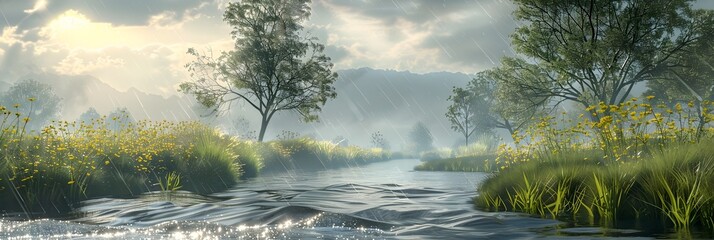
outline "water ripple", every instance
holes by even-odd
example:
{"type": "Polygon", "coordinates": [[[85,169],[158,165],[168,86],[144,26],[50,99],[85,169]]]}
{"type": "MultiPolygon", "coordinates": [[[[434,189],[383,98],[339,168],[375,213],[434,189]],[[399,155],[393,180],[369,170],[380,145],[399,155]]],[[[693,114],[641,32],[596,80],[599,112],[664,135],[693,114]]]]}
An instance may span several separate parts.
{"type": "MultiPolygon", "coordinates": [[[[416,160],[400,160],[369,165],[359,169],[347,169],[319,172],[291,172],[286,174],[265,176],[241,183],[233,189],[209,196],[201,196],[185,192],[171,194],[149,193],[134,199],[119,199],[105,198],[86,201],[78,211],[84,216],[68,221],[46,220],[22,221],[0,220],[0,238],[77,239],[111,238],[128,239],[318,239],[528,239],[552,236],[563,223],[557,221],[532,218],[520,214],[482,212],[474,209],[471,201],[478,183],[487,176],[481,173],[441,173],[398,171],[398,169],[407,169],[416,164],[416,160]]],[[[566,235],[578,237],[594,235],[589,229],[569,228],[566,235]]]]}

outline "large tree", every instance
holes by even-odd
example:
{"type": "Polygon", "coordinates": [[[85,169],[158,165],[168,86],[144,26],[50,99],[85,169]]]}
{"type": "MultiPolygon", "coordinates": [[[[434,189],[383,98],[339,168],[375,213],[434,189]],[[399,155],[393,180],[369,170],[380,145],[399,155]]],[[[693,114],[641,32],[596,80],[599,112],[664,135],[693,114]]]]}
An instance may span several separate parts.
{"type": "Polygon", "coordinates": [[[602,102],[609,104],[618,104],[626,100],[637,83],[653,79],[662,69],[668,67],[667,61],[683,50],[701,40],[706,28],[711,22],[702,11],[691,9],[690,0],[514,0],[517,7],[514,16],[525,24],[518,27],[513,36],[513,44],[520,56],[504,58],[495,76],[499,82],[512,89],[512,97],[529,100],[533,106],[570,100],[588,106],[602,102]]]}
{"type": "Polygon", "coordinates": [[[4,105],[8,107],[18,104],[17,112],[19,112],[30,119],[26,126],[26,130],[39,130],[47,124],[51,120],[55,119],[59,116],[61,105],[61,99],[57,96],[49,85],[30,79],[22,80],[12,85],[2,97],[0,101],[0,105],[4,105]]]}
{"type": "Polygon", "coordinates": [[[304,37],[302,23],[310,17],[309,0],[246,0],[230,3],[225,12],[223,18],[233,29],[231,34],[235,42],[234,50],[222,53],[215,58],[210,54],[202,54],[192,48],[187,52],[197,58],[186,66],[194,80],[181,84],[181,91],[194,94],[199,102],[216,113],[229,108],[234,101],[243,102],[257,110],[261,116],[261,125],[258,137],[259,142],[263,140],[267,127],[276,112],[287,110],[295,111],[300,114],[305,121],[317,120],[316,112],[320,111],[327,99],[336,97],[336,93],[332,85],[337,78],[337,74],[331,71],[333,65],[330,58],[323,54],[324,46],[312,37],[304,37]]]}
{"type": "MultiPolygon", "coordinates": [[[[658,77],[648,82],[647,85],[649,89],[643,94],[647,96],[651,95],[656,96],[657,100],[672,106],[678,103],[682,106],[688,106],[691,101],[692,105],[689,109],[696,113],[698,123],[699,133],[703,132],[706,114],[709,114],[713,110],[702,105],[704,101],[714,101],[714,41],[698,41],[697,43],[685,49],[672,57],[668,62],[668,67],[662,70],[658,77]]],[[[703,39],[711,39],[714,35],[714,25],[710,25],[708,30],[703,32],[710,34],[703,39]]],[[[709,18],[714,17],[714,12],[705,12],[702,16],[709,18]]]]}

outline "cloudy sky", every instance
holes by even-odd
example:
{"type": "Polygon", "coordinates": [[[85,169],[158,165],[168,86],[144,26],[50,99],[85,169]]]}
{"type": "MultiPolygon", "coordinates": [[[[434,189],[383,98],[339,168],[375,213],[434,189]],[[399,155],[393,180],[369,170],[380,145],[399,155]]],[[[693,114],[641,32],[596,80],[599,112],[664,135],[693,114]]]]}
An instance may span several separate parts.
{"type": "MultiPolygon", "coordinates": [[[[190,59],[186,52],[189,47],[216,52],[232,47],[229,28],[220,18],[227,1],[169,0],[135,0],[121,1],[99,0],[66,0],[4,1],[0,3],[0,69],[2,81],[11,82],[31,72],[46,72],[63,75],[91,75],[122,91],[134,87],[142,91],[166,95],[176,94],[176,85],[188,78],[183,65],[190,59]]],[[[426,0],[418,1],[405,0],[381,1],[315,0],[312,4],[312,18],[305,25],[310,34],[317,37],[327,45],[327,54],[332,57],[337,70],[364,67],[403,70],[420,73],[445,71],[471,73],[494,66],[500,55],[509,54],[508,36],[516,25],[510,14],[514,8],[507,0],[451,1],[426,0]]]]}
{"type": "MultiPolygon", "coordinates": [[[[227,0],[202,1],[198,0],[14,0],[2,0],[0,4],[0,64],[1,80],[11,82],[30,72],[46,72],[63,75],[91,75],[122,91],[132,87],[166,96],[176,94],[176,85],[188,78],[183,65],[190,60],[185,51],[190,47],[217,52],[231,48],[228,25],[222,22],[221,15],[227,0]]],[[[312,4],[312,18],[305,25],[309,33],[326,43],[328,55],[332,57],[338,69],[366,67],[401,70],[421,73],[442,71],[472,73],[494,66],[500,57],[513,52],[509,45],[509,36],[517,24],[511,16],[514,6],[507,0],[315,0],[312,4]]],[[[714,8],[714,1],[702,1],[697,5],[714,8]]]]}

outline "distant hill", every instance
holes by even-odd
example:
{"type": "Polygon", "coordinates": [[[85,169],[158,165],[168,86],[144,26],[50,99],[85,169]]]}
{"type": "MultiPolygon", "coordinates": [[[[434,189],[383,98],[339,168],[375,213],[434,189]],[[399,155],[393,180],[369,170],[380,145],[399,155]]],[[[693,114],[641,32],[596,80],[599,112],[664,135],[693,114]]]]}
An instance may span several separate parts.
{"type": "MultiPolygon", "coordinates": [[[[337,71],[340,77],[335,84],[338,97],[328,101],[320,114],[321,121],[316,123],[301,123],[296,113],[280,113],[275,117],[266,134],[266,139],[273,139],[284,130],[294,131],[304,135],[310,135],[323,139],[332,139],[338,136],[345,136],[351,144],[368,146],[371,133],[380,131],[396,150],[405,145],[408,140],[408,132],[416,122],[421,121],[425,123],[435,137],[437,146],[452,146],[460,137],[453,132],[444,116],[445,110],[448,105],[447,100],[453,86],[464,86],[472,77],[466,74],[444,72],[421,74],[388,70],[378,70],[365,68],[337,71]]],[[[62,97],[62,119],[74,120],[90,107],[95,107],[100,114],[107,114],[118,107],[127,107],[136,119],[169,120],[179,120],[198,119],[207,112],[199,107],[191,96],[180,94],[168,97],[143,92],[133,88],[126,91],[118,91],[101,80],[91,76],[67,76],[45,73],[25,75],[21,79],[34,79],[51,85],[58,96],[62,97]]],[[[251,130],[259,128],[257,112],[243,104],[235,104],[230,113],[220,117],[215,121],[230,125],[233,119],[244,118],[249,120],[251,130]]],[[[7,88],[9,84],[0,82],[0,89],[7,88]]]]}
{"type": "Polygon", "coordinates": [[[133,88],[123,92],[115,89],[95,77],[83,75],[77,76],[69,76],[44,73],[42,74],[32,74],[21,77],[21,79],[33,79],[50,85],[58,96],[62,99],[62,108],[61,115],[64,120],[73,120],[78,119],[79,115],[91,107],[94,107],[100,114],[105,115],[119,107],[127,107],[132,114],[137,119],[170,120],[185,120],[196,118],[197,114],[192,111],[193,102],[190,98],[174,96],[167,98],[154,94],[146,93],[133,88]]]}

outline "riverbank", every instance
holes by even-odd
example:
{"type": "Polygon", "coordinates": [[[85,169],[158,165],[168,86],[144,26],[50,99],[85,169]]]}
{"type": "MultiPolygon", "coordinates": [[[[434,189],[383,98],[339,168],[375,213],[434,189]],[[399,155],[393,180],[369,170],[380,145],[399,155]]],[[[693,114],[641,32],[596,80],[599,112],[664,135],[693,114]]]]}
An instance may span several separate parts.
{"type": "MultiPolygon", "coordinates": [[[[355,167],[323,171],[291,171],[287,173],[264,174],[241,182],[237,187],[205,197],[179,191],[169,201],[160,194],[145,194],[132,199],[105,198],[85,201],[77,211],[83,214],[67,221],[48,220],[16,221],[0,220],[0,239],[13,238],[53,239],[58,238],[117,238],[164,239],[186,238],[215,239],[447,239],[478,239],[483,238],[506,239],[548,238],[561,222],[544,219],[534,219],[520,214],[483,212],[475,210],[470,202],[477,185],[487,174],[478,173],[424,172],[410,171],[420,161],[416,159],[396,159],[355,167]]],[[[600,236],[603,234],[589,232],[580,236],[600,236]]]]}
{"type": "Polygon", "coordinates": [[[711,113],[696,117],[695,109],[689,112],[678,104],[673,110],[662,106],[654,107],[645,103],[638,103],[634,100],[617,106],[602,105],[588,109],[596,118],[582,118],[576,122],[563,122],[551,117],[545,118],[520,135],[515,135],[516,147],[502,146],[497,153],[496,163],[500,170],[482,183],[474,200],[477,207],[484,210],[522,212],[545,218],[553,218],[588,226],[651,228],[667,232],[677,232],[682,238],[690,238],[692,233],[709,237],[714,231],[714,158],[714,129],[709,123],[713,120],[711,113]]]}
{"type": "Polygon", "coordinates": [[[414,170],[419,171],[441,171],[464,172],[492,172],[496,170],[496,168],[493,163],[496,158],[496,154],[486,154],[484,155],[476,155],[432,160],[424,161],[415,167],[414,170]]]}
{"type": "Polygon", "coordinates": [[[714,198],[714,152],[711,148],[714,141],[709,140],[696,144],[687,144],[670,147],[640,161],[605,165],[600,163],[598,157],[587,153],[568,153],[559,158],[553,158],[546,161],[532,161],[507,168],[484,181],[479,188],[479,194],[475,199],[475,204],[480,208],[492,211],[518,211],[545,218],[561,219],[583,225],[596,225],[610,227],[633,227],[669,229],[686,232],[712,232],[714,228],[714,198]]]}
{"type": "Polygon", "coordinates": [[[81,201],[105,196],[124,197],[134,197],[146,192],[184,190],[200,194],[207,194],[222,191],[235,185],[238,180],[257,176],[262,171],[284,171],[288,169],[324,169],[358,165],[390,159],[391,153],[378,149],[363,149],[355,147],[338,147],[331,143],[305,138],[262,143],[244,140],[224,135],[212,128],[195,122],[157,122],[145,121],[123,124],[117,119],[98,119],[90,123],[58,122],[50,125],[39,132],[28,132],[24,130],[25,119],[4,108],[0,146],[0,212],[18,212],[40,216],[62,215],[72,210],[81,201]]]}

